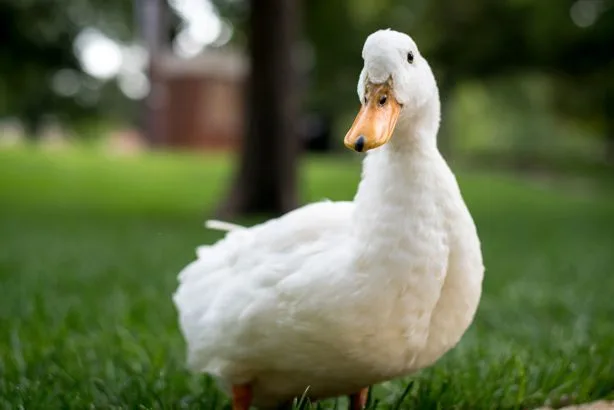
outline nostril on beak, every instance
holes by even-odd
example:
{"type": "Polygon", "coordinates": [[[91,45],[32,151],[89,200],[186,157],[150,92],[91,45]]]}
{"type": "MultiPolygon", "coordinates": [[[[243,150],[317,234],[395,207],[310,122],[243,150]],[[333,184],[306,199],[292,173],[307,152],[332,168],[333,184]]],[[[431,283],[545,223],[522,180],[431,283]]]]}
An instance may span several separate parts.
{"type": "Polygon", "coordinates": [[[365,140],[364,136],[362,135],[360,135],[356,141],[354,147],[355,151],[360,152],[362,152],[364,148],[365,140]]]}

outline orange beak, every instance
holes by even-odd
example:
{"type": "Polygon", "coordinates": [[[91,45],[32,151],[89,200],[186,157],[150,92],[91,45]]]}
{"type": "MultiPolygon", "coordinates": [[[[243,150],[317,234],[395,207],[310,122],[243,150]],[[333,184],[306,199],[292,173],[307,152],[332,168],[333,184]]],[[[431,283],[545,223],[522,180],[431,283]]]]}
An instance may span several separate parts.
{"type": "Polygon", "coordinates": [[[389,141],[392,135],[401,111],[401,106],[392,95],[391,85],[388,82],[383,84],[368,84],[365,96],[365,101],[344,140],[344,144],[348,148],[358,152],[365,152],[383,145],[389,141]]]}

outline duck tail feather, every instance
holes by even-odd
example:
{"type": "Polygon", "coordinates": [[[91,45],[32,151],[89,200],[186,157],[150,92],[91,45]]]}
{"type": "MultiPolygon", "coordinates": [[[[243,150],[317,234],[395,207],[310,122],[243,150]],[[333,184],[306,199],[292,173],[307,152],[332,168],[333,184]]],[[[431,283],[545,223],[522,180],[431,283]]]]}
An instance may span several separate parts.
{"type": "Polygon", "coordinates": [[[244,229],[244,227],[240,225],[234,224],[227,222],[216,220],[207,220],[205,223],[205,227],[209,229],[229,232],[235,230],[240,229],[244,229]]]}

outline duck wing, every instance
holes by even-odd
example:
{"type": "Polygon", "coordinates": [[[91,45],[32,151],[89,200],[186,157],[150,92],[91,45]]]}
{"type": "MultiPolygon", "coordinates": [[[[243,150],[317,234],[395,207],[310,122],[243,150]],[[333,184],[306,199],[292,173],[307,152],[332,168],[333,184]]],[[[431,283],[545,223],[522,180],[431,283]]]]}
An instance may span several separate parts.
{"type": "Polygon", "coordinates": [[[195,371],[207,371],[215,374],[222,362],[240,354],[240,350],[253,346],[254,340],[244,340],[253,327],[264,328],[273,327],[284,321],[284,309],[279,309],[281,289],[293,282],[292,288],[307,292],[318,287],[332,268],[330,254],[350,236],[350,221],[354,208],[353,202],[332,202],[328,201],[310,204],[279,217],[249,228],[218,222],[210,222],[208,226],[228,231],[224,238],[211,245],[202,246],[197,249],[197,258],[179,273],[179,286],[173,297],[179,315],[179,323],[188,347],[188,366],[195,371]]]}

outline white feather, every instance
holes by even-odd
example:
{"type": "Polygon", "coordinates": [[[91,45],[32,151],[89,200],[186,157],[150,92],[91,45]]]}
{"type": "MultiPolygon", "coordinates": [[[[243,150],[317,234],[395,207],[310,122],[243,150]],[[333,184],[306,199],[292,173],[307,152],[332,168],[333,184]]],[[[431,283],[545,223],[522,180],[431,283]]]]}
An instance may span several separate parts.
{"type": "Polygon", "coordinates": [[[206,228],[214,230],[225,231],[232,231],[238,229],[243,229],[244,227],[239,225],[217,220],[207,220],[205,223],[206,228]]]}

